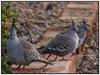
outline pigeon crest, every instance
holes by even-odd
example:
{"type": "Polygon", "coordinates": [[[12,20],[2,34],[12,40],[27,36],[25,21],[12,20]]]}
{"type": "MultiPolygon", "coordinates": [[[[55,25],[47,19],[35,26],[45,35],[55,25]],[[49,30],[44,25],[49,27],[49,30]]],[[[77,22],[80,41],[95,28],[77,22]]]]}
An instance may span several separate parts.
{"type": "Polygon", "coordinates": [[[70,28],[76,32],[78,31],[78,29],[74,22],[72,18],[71,17],[72,23],[73,24],[69,26],[72,26],[70,28]]]}
{"type": "Polygon", "coordinates": [[[66,32],[69,33],[67,32],[71,30],[72,32],[72,30],[76,32],[78,32],[78,29],[74,22],[72,18],[71,19],[71,24],[66,28],[69,28],[65,31],[63,32],[66,33],[66,32]]]}

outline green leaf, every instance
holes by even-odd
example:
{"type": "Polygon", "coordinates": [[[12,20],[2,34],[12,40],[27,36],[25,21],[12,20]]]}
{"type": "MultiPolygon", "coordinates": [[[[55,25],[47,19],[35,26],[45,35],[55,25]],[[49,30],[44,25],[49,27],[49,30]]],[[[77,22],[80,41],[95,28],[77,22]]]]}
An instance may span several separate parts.
{"type": "Polygon", "coordinates": [[[11,74],[12,72],[11,73],[11,68],[10,67],[7,63],[8,59],[7,61],[8,57],[5,55],[1,57],[1,73],[4,74],[11,74]]]}
{"type": "MultiPolygon", "coordinates": [[[[6,21],[10,21],[8,20],[14,18],[15,21],[14,22],[15,25],[17,15],[15,9],[12,8],[14,7],[10,7],[10,5],[6,2],[2,2],[1,7],[1,14],[2,12],[1,17],[2,22],[1,31],[1,38],[2,36],[1,40],[2,38],[1,43],[2,49],[3,47],[5,51],[6,50],[7,42],[8,30],[6,26],[5,28],[5,25],[6,21]]],[[[5,74],[8,73],[12,73],[10,68],[8,64],[7,65],[8,60],[8,56],[6,54],[6,52],[2,54],[1,61],[1,73],[5,74]]]]}

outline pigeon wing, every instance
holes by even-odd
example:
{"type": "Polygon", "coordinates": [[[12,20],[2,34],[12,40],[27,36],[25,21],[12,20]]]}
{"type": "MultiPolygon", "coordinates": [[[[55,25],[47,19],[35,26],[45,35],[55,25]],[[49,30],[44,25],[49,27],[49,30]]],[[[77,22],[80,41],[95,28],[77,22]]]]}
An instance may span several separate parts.
{"type": "Polygon", "coordinates": [[[35,61],[39,61],[44,63],[53,65],[54,64],[48,61],[41,55],[39,53],[32,45],[30,42],[23,40],[21,40],[21,44],[23,45],[24,49],[24,56],[25,60],[29,62],[29,63],[35,61]]]}
{"type": "Polygon", "coordinates": [[[29,63],[30,62],[34,60],[38,59],[39,55],[39,54],[34,48],[30,42],[26,41],[21,39],[22,40],[20,40],[24,50],[24,55],[25,61],[26,59],[29,63]]]}
{"type": "Polygon", "coordinates": [[[52,40],[47,46],[50,51],[50,49],[53,50],[57,50],[59,52],[65,52],[73,49],[72,45],[73,47],[75,43],[75,42],[73,38],[69,35],[65,34],[67,35],[64,34],[62,34],[60,35],[56,37],[54,37],[56,38],[52,40]]]}

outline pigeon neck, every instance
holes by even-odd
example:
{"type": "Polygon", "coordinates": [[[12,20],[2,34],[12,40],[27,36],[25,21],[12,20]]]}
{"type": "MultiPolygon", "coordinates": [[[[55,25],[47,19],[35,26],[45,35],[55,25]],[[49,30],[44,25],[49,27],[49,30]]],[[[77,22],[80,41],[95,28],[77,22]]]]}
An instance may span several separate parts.
{"type": "Polygon", "coordinates": [[[77,30],[75,28],[71,28],[67,30],[69,31],[73,31],[77,33],[77,30]]]}
{"type": "Polygon", "coordinates": [[[15,36],[11,36],[10,39],[14,40],[18,40],[18,39],[17,35],[13,35],[15,36]]]}
{"type": "Polygon", "coordinates": [[[14,37],[15,40],[18,40],[18,38],[16,34],[14,37]]]}
{"type": "Polygon", "coordinates": [[[84,33],[88,30],[83,29],[85,28],[80,28],[79,32],[82,33],[84,33]]]}
{"type": "Polygon", "coordinates": [[[84,29],[80,29],[79,32],[79,36],[80,38],[84,38],[86,36],[85,32],[86,34],[86,30],[84,29]]]}
{"type": "Polygon", "coordinates": [[[18,40],[16,39],[18,39],[17,34],[15,28],[12,28],[11,32],[10,33],[10,39],[18,40]]]}
{"type": "Polygon", "coordinates": [[[77,32],[77,28],[73,23],[70,28],[69,29],[69,30],[73,30],[73,31],[77,32]]]}

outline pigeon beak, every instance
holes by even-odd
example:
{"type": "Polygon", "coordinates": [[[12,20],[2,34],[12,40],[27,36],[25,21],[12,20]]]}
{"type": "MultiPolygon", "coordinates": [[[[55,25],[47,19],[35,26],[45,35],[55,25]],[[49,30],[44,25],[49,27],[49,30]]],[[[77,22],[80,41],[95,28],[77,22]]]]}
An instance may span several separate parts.
{"type": "Polygon", "coordinates": [[[90,31],[89,26],[91,25],[87,24],[86,23],[87,27],[86,29],[89,33],[90,31]]]}

